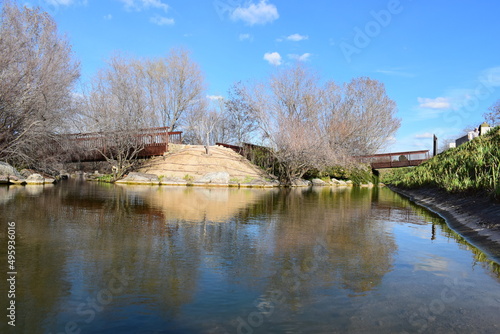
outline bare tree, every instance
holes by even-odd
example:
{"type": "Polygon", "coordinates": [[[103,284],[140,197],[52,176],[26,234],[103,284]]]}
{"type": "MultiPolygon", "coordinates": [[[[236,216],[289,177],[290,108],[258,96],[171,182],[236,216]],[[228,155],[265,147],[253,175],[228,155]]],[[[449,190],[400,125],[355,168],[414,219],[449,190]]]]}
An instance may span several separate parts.
{"type": "Polygon", "coordinates": [[[439,147],[439,152],[443,152],[455,146],[456,140],[454,137],[446,137],[441,140],[441,143],[439,147]],[[452,145],[450,148],[450,144],[452,144],[452,145]]]}
{"type": "Polygon", "coordinates": [[[31,9],[19,7],[9,0],[4,0],[0,17],[0,159],[4,159],[18,165],[43,167],[39,165],[54,156],[62,136],[59,136],[67,119],[72,113],[72,88],[79,76],[79,63],[75,60],[68,40],[57,32],[57,26],[49,15],[38,8],[31,9]]]}
{"type": "Polygon", "coordinates": [[[144,129],[156,124],[155,118],[149,106],[146,92],[144,88],[141,63],[136,60],[119,56],[113,56],[108,62],[106,68],[100,70],[94,78],[85,97],[85,124],[84,132],[91,132],[86,137],[81,139],[82,144],[91,150],[103,156],[114,168],[116,178],[120,178],[128,169],[132,167],[136,158],[145,145],[143,134],[144,129]]]}
{"type": "Polygon", "coordinates": [[[207,106],[208,106],[208,112],[214,114],[218,121],[214,123],[213,128],[210,135],[211,139],[211,143],[235,143],[235,133],[237,132],[226,103],[226,99],[220,96],[210,96],[209,99],[207,106]]]}
{"type": "Polygon", "coordinates": [[[296,65],[277,72],[268,82],[258,84],[244,90],[245,99],[258,122],[263,139],[267,141],[280,165],[282,182],[289,183],[294,179],[302,176],[310,169],[322,169],[328,166],[348,163],[351,156],[376,152],[399,126],[399,121],[395,116],[396,108],[395,103],[386,96],[384,86],[377,81],[366,78],[355,79],[341,88],[331,81],[321,86],[319,77],[301,64],[296,65]]]}
{"type": "Polygon", "coordinates": [[[205,117],[202,117],[199,122],[201,130],[205,137],[205,146],[206,154],[209,155],[210,153],[210,145],[215,144],[215,140],[214,131],[221,123],[224,110],[224,103],[222,98],[211,99],[207,112],[205,113],[205,117]],[[211,138],[213,139],[211,142],[211,138]]]}
{"type": "Polygon", "coordinates": [[[206,98],[201,108],[193,111],[187,116],[185,129],[187,133],[185,137],[189,140],[190,143],[205,146],[206,154],[210,154],[210,146],[221,140],[221,129],[223,129],[222,123],[224,122],[224,101],[222,97],[215,97],[213,98],[206,98]]]}
{"type": "Polygon", "coordinates": [[[328,84],[325,90],[327,101],[325,108],[327,113],[323,123],[327,126],[327,134],[332,148],[341,148],[352,156],[373,154],[388,143],[388,138],[394,134],[400,126],[400,121],[396,116],[397,109],[396,103],[387,96],[384,85],[378,81],[365,77],[352,79],[340,89],[332,83],[328,84]]]}
{"type": "Polygon", "coordinates": [[[199,110],[205,94],[205,84],[203,75],[197,63],[193,62],[190,58],[189,52],[184,49],[181,48],[177,49],[172,49],[166,58],[147,60],[143,63],[143,73],[150,106],[155,112],[162,126],[168,126],[172,132],[177,129],[184,118],[191,112],[195,112],[199,110]]]}
{"type": "Polygon", "coordinates": [[[485,113],[484,116],[487,122],[489,122],[491,126],[495,126],[500,125],[500,100],[498,100],[489,108],[490,112],[489,113],[485,113]]]}
{"type": "Polygon", "coordinates": [[[228,141],[233,144],[241,146],[245,142],[249,142],[254,133],[258,128],[257,120],[254,112],[252,112],[251,107],[244,97],[244,87],[240,81],[232,86],[229,92],[229,96],[225,104],[225,110],[223,124],[222,123],[224,133],[228,140],[222,142],[228,141]]]}
{"type": "Polygon", "coordinates": [[[191,112],[187,115],[183,129],[185,129],[185,133],[184,137],[187,142],[197,145],[212,145],[216,143],[230,143],[237,144],[236,139],[241,132],[241,138],[245,138],[241,130],[236,127],[241,125],[234,120],[236,113],[229,111],[228,102],[221,96],[208,96],[203,105],[200,104],[200,108],[191,112]]]}
{"type": "Polygon", "coordinates": [[[263,138],[271,147],[274,155],[280,166],[280,176],[282,181],[289,184],[296,178],[300,178],[308,170],[312,168],[322,168],[336,160],[341,156],[342,152],[330,150],[320,125],[320,117],[322,110],[322,92],[319,86],[319,77],[301,65],[297,65],[278,72],[270,78],[269,83],[261,83],[245,91],[245,98],[258,122],[263,138]]]}

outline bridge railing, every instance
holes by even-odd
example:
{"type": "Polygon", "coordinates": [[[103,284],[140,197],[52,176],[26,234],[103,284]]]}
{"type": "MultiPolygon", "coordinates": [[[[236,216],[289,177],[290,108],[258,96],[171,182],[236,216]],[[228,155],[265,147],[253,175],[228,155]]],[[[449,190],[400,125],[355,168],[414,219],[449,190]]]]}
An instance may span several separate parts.
{"type": "Polygon", "coordinates": [[[412,166],[416,166],[429,159],[429,150],[422,150],[420,151],[414,151],[400,152],[377,154],[372,155],[362,156],[355,157],[358,162],[365,163],[370,163],[373,169],[388,168],[407,167],[412,166]]]}
{"type": "MultiPolygon", "coordinates": [[[[133,136],[134,146],[143,148],[138,156],[144,157],[160,155],[168,151],[168,143],[176,143],[180,144],[182,141],[182,131],[169,132],[167,127],[155,127],[135,130],[133,136]]],[[[81,151],[86,160],[94,159],[96,154],[89,153],[97,148],[102,151],[106,151],[114,146],[113,139],[121,136],[123,132],[94,132],[92,133],[83,133],[67,135],[69,145],[67,149],[81,151]]]]}
{"type": "Polygon", "coordinates": [[[168,138],[169,143],[177,144],[181,144],[182,142],[182,131],[176,131],[172,132],[168,132],[169,136],[169,140],[168,138]]]}

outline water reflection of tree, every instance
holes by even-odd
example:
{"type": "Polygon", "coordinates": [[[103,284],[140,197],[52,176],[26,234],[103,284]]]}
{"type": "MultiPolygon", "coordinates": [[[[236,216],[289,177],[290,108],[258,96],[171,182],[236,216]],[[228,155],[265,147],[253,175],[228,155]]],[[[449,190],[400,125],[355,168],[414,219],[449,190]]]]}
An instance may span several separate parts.
{"type": "MultiPolygon", "coordinates": [[[[1,215],[6,220],[17,221],[18,251],[17,267],[22,275],[18,276],[18,289],[16,295],[18,309],[17,320],[18,328],[24,328],[24,332],[36,333],[43,327],[48,331],[59,332],[68,321],[75,321],[80,325],[86,325],[85,320],[89,318],[78,313],[78,305],[90,298],[95,299],[99,292],[108,288],[112,272],[122,272],[132,276],[133,280],[121,293],[126,296],[148,295],[156,297],[154,302],[163,313],[173,312],[190,301],[198,280],[197,269],[200,265],[200,247],[185,247],[198,244],[199,238],[186,230],[178,231],[171,226],[166,226],[160,212],[121,192],[111,193],[87,186],[80,188],[55,187],[36,197],[30,197],[24,189],[16,194],[14,201],[16,205],[2,206],[1,215]]],[[[119,299],[115,297],[115,302],[106,306],[104,310],[96,315],[96,321],[111,310],[121,307],[119,299]]],[[[2,237],[6,237],[6,227],[2,232],[2,237]]]]}
{"type": "MultiPolygon", "coordinates": [[[[283,275],[290,275],[290,269],[299,277],[309,274],[307,264],[315,258],[314,250],[319,240],[325,244],[329,255],[326,263],[322,264],[322,270],[314,273],[315,279],[307,277],[301,285],[304,293],[315,288],[318,282],[326,286],[336,285],[357,293],[368,291],[379,284],[383,275],[390,270],[392,255],[396,247],[394,241],[383,227],[383,223],[370,221],[373,210],[370,191],[347,188],[325,188],[321,191],[305,189],[259,192],[246,195],[246,202],[241,196],[246,191],[221,189],[211,190],[204,189],[134,190],[127,191],[141,197],[147,203],[168,215],[167,225],[178,231],[174,239],[170,235],[170,242],[182,235],[183,246],[210,255],[206,265],[210,268],[221,271],[227,282],[246,285],[250,288],[263,277],[271,277],[276,287],[284,285],[280,280],[283,275]],[[207,205],[201,203],[200,196],[212,200],[211,205],[225,204],[231,208],[232,216],[221,224],[205,218],[197,220],[184,209],[173,209],[172,202],[196,203],[202,212],[207,205]],[[220,196],[224,197],[224,203],[219,202],[220,196]],[[238,203],[238,207],[230,203],[238,203]]],[[[216,220],[221,214],[216,215],[212,212],[209,216],[216,220]]],[[[222,210],[227,215],[227,208],[222,210]]]]}
{"type": "Polygon", "coordinates": [[[303,297],[318,287],[327,288],[336,287],[346,289],[358,294],[371,290],[380,283],[382,278],[391,268],[392,256],[396,249],[396,245],[390,234],[386,231],[382,222],[372,220],[374,209],[372,205],[371,192],[359,189],[343,188],[325,188],[320,191],[298,189],[280,193],[276,207],[282,212],[275,231],[276,249],[275,257],[281,259],[276,271],[272,289],[276,289],[283,286],[281,280],[292,273],[298,281],[297,285],[301,287],[300,291],[287,291],[292,294],[290,300],[300,301],[299,294],[303,297]],[[318,245],[323,245],[326,256],[318,258],[318,245]]]}
{"type": "MultiPolygon", "coordinates": [[[[315,274],[323,284],[340,286],[356,293],[368,291],[379,284],[383,275],[390,270],[392,255],[396,246],[389,233],[384,230],[382,222],[370,221],[373,213],[370,191],[347,188],[325,188],[320,191],[308,189],[297,189],[260,193],[260,197],[248,196],[248,203],[238,199],[240,208],[233,211],[233,218],[228,219],[225,224],[215,224],[212,220],[203,219],[196,223],[193,219],[174,221],[176,211],[180,217],[188,217],[185,210],[169,210],[169,225],[198,239],[188,241],[192,247],[198,247],[211,254],[209,266],[224,270],[228,282],[237,282],[252,285],[255,278],[267,277],[275,273],[278,281],[274,283],[279,285],[279,278],[293,269],[299,277],[307,267],[306,263],[314,259],[314,248],[319,240],[324,242],[329,253],[328,264],[323,264],[323,269],[315,274]]],[[[169,193],[175,194],[176,202],[200,203],[199,196],[207,190],[195,189],[181,190],[135,192],[156,208],[172,208],[169,193]],[[193,193],[198,197],[194,200],[193,193]]],[[[309,277],[302,286],[307,290],[316,287],[309,277]]],[[[229,197],[241,194],[241,190],[229,190],[229,197]]],[[[217,189],[217,191],[227,193],[228,189],[217,189]]],[[[231,199],[226,198],[227,203],[231,203],[231,199]]]]}
{"type": "MultiPolygon", "coordinates": [[[[55,213],[51,209],[60,206],[60,200],[53,196],[36,196],[40,188],[9,187],[6,191],[11,199],[7,205],[0,205],[0,215],[2,223],[0,234],[2,240],[6,240],[7,222],[13,220],[16,224],[16,270],[18,274],[16,278],[16,328],[23,327],[23,332],[30,333],[40,332],[46,317],[56,315],[60,309],[58,301],[68,295],[71,285],[64,275],[67,259],[64,253],[64,242],[57,237],[58,227],[54,222],[55,213]]],[[[7,296],[6,284],[1,284],[0,292],[3,296],[7,296]]],[[[6,252],[1,251],[1,257],[2,263],[7,263],[6,252]]],[[[1,332],[7,333],[6,321],[2,321],[1,332]]],[[[6,310],[8,301],[4,297],[2,305],[6,310]]],[[[54,192],[55,188],[45,187],[50,192],[54,192]]]]}
{"type": "MultiPolygon", "coordinates": [[[[140,296],[148,297],[147,301],[135,301],[151,307],[159,318],[182,317],[183,307],[197,301],[197,292],[214,289],[212,280],[204,280],[203,274],[216,275],[219,284],[249,291],[282,291],[284,303],[295,310],[313,302],[312,296],[322,289],[329,290],[337,289],[342,294],[360,295],[376,288],[390,269],[396,245],[391,232],[384,228],[387,217],[396,219],[415,210],[408,202],[389,191],[345,188],[298,189],[274,191],[245,191],[222,189],[214,191],[180,188],[172,192],[166,188],[150,187],[139,189],[87,184],[81,187],[55,186],[33,197],[20,190],[10,202],[16,205],[0,205],[2,218],[18,220],[21,239],[23,277],[20,301],[23,309],[38,310],[18,321],[25,323],[26,332],[36,332],[41,325],[56,332],[57,314],[67,312],[66,318],[80,319],[75,314],[78,304],[107,287],[110,272],[124,272],[134,278],[122,293],[102,314],[119,310],[123,303],[130,303],[140,296]],[[227,204],[228,208],[211,211],[197,218],[168,204],[173,197],[176,203],[186,202],[199,209],[227,204]]],[[[426,221],[437,221],[435,216],[426,221]]]]}
{"type": "Polygon", "coordinates": [[[142,196],[129,194],[124,188],[115,187],[111,196],[90,196],[84,205],[94,208],[87,213],[86,224],[91,228],[85,229],[88,234],[85,247],[89,257],[84,263],[92,263],[96,266],[87,271],[94,274],[87,277],[89,288],[97,290],[104,287],[108,282],[108,270],[123,271],[133,276],[134,280],[124,293],[128,295],[138,295],[155,296],[151,302],[156,305],[161,314],[175,314],[181,306],[189,303],[196,288],[201,257],[201,248],[196,246],[200,241],[199,235],[188,230],[165,224],[163,212],[149,205],[142,196]]]}

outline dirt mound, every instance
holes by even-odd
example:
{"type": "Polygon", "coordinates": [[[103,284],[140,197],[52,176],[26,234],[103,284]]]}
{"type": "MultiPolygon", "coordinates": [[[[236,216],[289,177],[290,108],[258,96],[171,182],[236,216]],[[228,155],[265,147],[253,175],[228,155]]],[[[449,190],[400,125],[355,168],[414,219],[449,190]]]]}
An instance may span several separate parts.
{"type": "Polygon", "coordinates": [[[219,146],[210,146],[210,155],[206,155],[204,146],[198,145],[174,145],[170,144],[170,152],[163,157],[156,157],[152,159],[138,171],[146,173],[172,178],[192,178],[197,179],[208,173],[226,171],[232,179],[244,180],[269,178],[269,175],[240,155],[230,149],[219,146]]]}

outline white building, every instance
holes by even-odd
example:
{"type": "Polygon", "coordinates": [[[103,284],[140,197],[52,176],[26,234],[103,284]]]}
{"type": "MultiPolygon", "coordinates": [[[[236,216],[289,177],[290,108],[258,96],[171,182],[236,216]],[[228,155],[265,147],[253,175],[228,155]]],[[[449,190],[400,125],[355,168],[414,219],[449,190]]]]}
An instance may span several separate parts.
{"type": "Polygon", "coordinates": [[[489,124],[485,122],[483,122],[480,126],[472,131],[468,132],[468,134],[464,136],[457,139],[456,139],[455,143],[450,143],[450,148],[457,147],[467,142],[472,140],[477,137],[486,134],[491,128],[489,124]]]}

